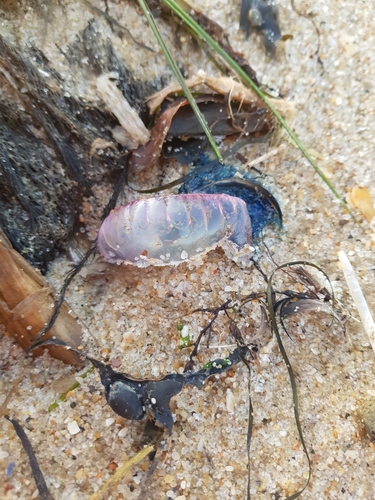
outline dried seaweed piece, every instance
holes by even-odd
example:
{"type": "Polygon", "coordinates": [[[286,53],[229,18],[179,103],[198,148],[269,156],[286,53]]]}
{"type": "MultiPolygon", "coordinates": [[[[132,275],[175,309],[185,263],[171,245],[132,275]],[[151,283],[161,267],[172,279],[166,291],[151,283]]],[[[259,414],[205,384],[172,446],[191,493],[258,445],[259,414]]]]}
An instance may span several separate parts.
{"type": "MultiPolygon", "coordinates": [[[[175,137],[182,137],[184,141],[190,137],[202,137],[202,131],[192,110],[185,98],[178,98],[170,103],[166,99],[171,91],[166,92],[150,101],[151,109],[160,102],[161,98],[165,99],[160,113],[156,118],[149,142],[145,146],[140,146],[131,153],[129,160],[129,176],[132,180],[141,174],[143,186],[159,162],[162,149],[170,149],[169,156],[174,156],[174,149],[169,147],[168,141],[175,137]]],[[[256,102],[252,101],[250,96],[245,102],[239,102],[241,94],[237,93],[230,98],[234,101],[228,104],[227,97],[219,94],[200,95],[196,97],[196,101],[213,135],[228,136],[245,136],[248,142],[257,141],[264,141],[274,129],[274,122],[266,107],[258,107],[256,102]]]]}
{"type": "MultiPolygon", "coordinates": [[[[275,129],[275,122],[271,113],[254,92],[230,78],[224,77],[220,78],[210,77],[202,72],[185,82],[190,89],[199,85],[204,85],[217,93],[197,95],[196,102],[206,121],[213,135],[245,137],[249,142],[265,140],[275,129]]],[[[173,151],[165,141],[166,139],[170,140],[177,136],[182,137],[184,141],[189,138],[202,136],[201,128],[185,98],[178,98],[173,102],[168,102],[169,96],[182,91],[180,84],[172,84],[148,99],[148,104],[151,114],[161,105],[161,112],[156,118],[149,142],[133,151],[129,160],[129,176],[132,180],[142,172],[141,182],[143,186],[147,182],[159,161],[163,145],[170,150],[167,156],[173,156],[173,151]]],[[[278,100],[277,105],[284,107],[285,101],[278,100]]]]}
{"type": "Polygon", "coordinates": [[[307,298],[303,298],[298,300],[287,299],[280,308],[280,319],[283,320],[292,315],[298,314],[298,313],[311,311],[322,312],[329,314],[332,314],[333,312],[331,304],[324,302],[320,300],[307,298]]]}
{"type": "Polygon", "coordinates": [[[195,373],[189,372],[182,374],[170,374],[159,380],[148,380],[134,379],[125,374],[114,371],[110,366],[92,358],[88,358],[99,370],[107,401],[114,412],[127,419],[134,420],[143,420],[150,415],[152,419],[171,432],[173,427],[174,420],[169,406],[171,398],[182,390],[184,385],[192,385],[201,388],[210,376],[229,370],[233,365],[239,363],[246,354],[248,348],[244,348],[242,353],[237,349],[226,359],[218,359],[211,362],[210,366],[195,373]]]}
{"type": "MultiPolygon", "coordinates": [[[[133,378],[127,374],[114,371],[110,366],[90,357],[86,358],[99,370],[101,381],[105,389],[105,395],[109,405],[115,413],[129,420],[144,420],[149,417],[158,424],[172,432],[174,420],[169,406],[171,398],[182,390],[184,385],[193,385],[201,389],[208,377],[227,371],[235,364],[239,363],[247,354],[248,348],[244,346],[234,350],[227,358],[214,360],[207,366],[195,373],[189,371],[182,374],[170,374],[159,380],[139,379],[133,378]]],[[[69,351],[74,351],[77,355],[81,355],[61,340],[52,338],[36,342],[35,348],[47,346],[64,347],[69,351]]]]}
{"type": "MultiPolygon", "coordinates": [[[[258,108],[250,107],[242,103],[228,103],[225,98],[217,96],[208,95],[206,96],[200,96],[196,100],[202,113],[206,120],[211,131],[214,136],[242,136],[248,138],[250,143],[253,138],[257,139],[262,136],[264,141],[267,135],[273,130],[273,122],[269,120],[270,116],[266,108],[258,108]]],[[[177,112],[173,119],[167,135],[168,139],[174,137],[183,137],[184,139],[192,137],[202,136],[202,132],[198,129],[198,123],[196,118],[189,106],[182,106],[177,112]]]]}
{"type": "Polygon", "coordinates": [[[40,500],[54,500],[48,488],[46,483],[42,472],[39,466],[35,453],[31,444],[24,430],[17,420],[13,419],[6,415],[5,418],[11,422],[14,428],[16,433],[20,439],[24,449],[27,454],[33,477],[35,481],[37,488],[39,492],[39,496],[40,500]]]}
{"type": "Polygon", "coordinates": [[[275,49],[275,42],[281,38],[281,34],[278,22],[278,9],[274,0],[242,0],[240,14],[240,27],[245,33],[247,39],[252,28],[259,32],[263,33],[264,44],[268,52],[274,53],[275,49]]]}
{"type": "MultiPolygon", "coordinates": [[[[35,339],[36,335],[49,319],[51,314],[51,307],[54,303],[53,292],[48,282],[20,255],[12,248],[10,243],[0,228],[0,323],[5,326],[7,334],[14,338],[16,342],[20,344],[23,349],[27,350],[35,339]]],[[[64,301],[61,308],[60,315],[48,336],[54,336],[75,347],[80,344],[81,336],[81,328],[74,317],[70,313],[70,307],[64,301]]],[[[67,363],[75,365],[79,364],[80,360],[75,354],[64,349],[52,349],[51,355],[67,363]]],[[[34,353],[39,356],[43,350],[39,350],[34,353]]]]}

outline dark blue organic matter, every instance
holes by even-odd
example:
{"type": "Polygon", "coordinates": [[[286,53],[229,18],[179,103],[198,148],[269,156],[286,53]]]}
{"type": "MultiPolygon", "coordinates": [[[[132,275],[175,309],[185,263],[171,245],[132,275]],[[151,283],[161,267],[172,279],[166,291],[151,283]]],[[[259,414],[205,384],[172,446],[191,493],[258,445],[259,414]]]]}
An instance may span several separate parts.
{"type": "Polygon", "coordinates": [[[253,239],[256,241],[265,226],[271,224],[282,225],[282,214],[278,203],[271,193],[258,182],[255,177],[245,172],[240,171],[234,166],[222,164],[217,160],[213,160],[204,154],[196,161],[195,168],[191,173],[186,176],[184,182],[179,191],[181,193],[188,193],[197,192],[211,194],[226,194],[237,197],[245,201],[251,219],[253,239]]]}
{"type": "Polygon", "coordinates": [[[275,43],[282,37],[278,23],[278,9],[274,0],[242,0],[240,12],[240,27],[245,33],[247,39],[252,29],[253,29],[263,34],[264,42],[266,49],[269,53],[273,54],[275,50],[275,43]]]}

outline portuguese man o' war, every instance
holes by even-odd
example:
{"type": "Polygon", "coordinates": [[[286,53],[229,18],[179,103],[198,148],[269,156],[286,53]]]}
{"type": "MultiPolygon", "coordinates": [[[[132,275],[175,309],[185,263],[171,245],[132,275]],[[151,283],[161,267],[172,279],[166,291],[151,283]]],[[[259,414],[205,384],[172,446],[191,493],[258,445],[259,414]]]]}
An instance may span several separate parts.
{"type": "Polygon", "coordinates": [[[239,198],[225,194],[190,193],[155,197],[136,201],[117,208],[105,219],[100,229],[98,239],[98,247],[101,254],[108,261],[114,263],[126,263],[144,267],[155,265],[177,264],[204,254],[220,245],[227,251],[243,250],[246,256],[253,250],[251,246],[252,236],[250,217],[245,202],[239,198]]]}
{"type": "Polygon", "coordinates": [[[195,165],[193,170],[185,176],[184,181],[179,191],[181,193],[194,193],[226,194],[242,199],[246,204],[251,219],[252,231],[252,238],[256,242],[264,227],[270,224],[275,224],[282,225],[282,213],[279,204],[272,194],[255,179],[254,176],[232,165],[221,164],[217,159],[210,159],[208,155],[202,154],[195,161],[195,165]]]}

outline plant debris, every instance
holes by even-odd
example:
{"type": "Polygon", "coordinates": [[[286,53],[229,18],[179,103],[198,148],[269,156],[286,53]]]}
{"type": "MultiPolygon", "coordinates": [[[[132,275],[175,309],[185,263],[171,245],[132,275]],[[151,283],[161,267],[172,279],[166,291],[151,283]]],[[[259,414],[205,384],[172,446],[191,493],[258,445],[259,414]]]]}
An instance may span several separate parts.
{"type": "Polygon", "coordinates": [[[341,251],[338,254],[344,276],[351,295],[355,305],[359,313],[362,323],[367,334],[372,348],[375,353],[375,322],[372,315],[365,298],[355,273],[345,252],[341,251]]]}
{"type": "MultiPolygon", "coordinates": [[[[228,37],[224,30],[219,24],[212,20],[194,5],[194,7],[184,0],[178,0],[177,4],[183,11],[191,15],[192,19],[208,34],[215,40],[218,45],[232,57],[252,80],[257,83],[256,73],[245,58],[239,53],[234,50],[231,45],[228,37]]],[[[163,0],[150,0],[150,5],[155,14],[162,13],[163,16],[168,17],[168,21],[176,22],[176,18],[172,15],[168,7],[171,7],[163,0]]],[[[209,50],[208,54],[224,72],[230,73],[229,68],[223,68],[223,62],[218,58],[214,51],[209,50]]],[[[203,44],[202,46],[202,39],[195,34],[195,33],[188,29],[188,34],[194,36],[199,46],[200,46],[205,50],[208,48],[203,44]]],[[[182,25],[182,28],[186,28],[187,26],[182,25]]]]}
{"type": "MultiPolygon", "coordinates": [[[[65,83],[60,75],[54,71],[42,53],[34,49],[22,54],[0,35],[0,79],[1,85],[0,108],[0,171],[3,188],[0,193],[0,226],[16,249],[32,264],[45,272],[48,264],[58,253],[66,248],[68,237],[80,223],[77,215],[81,213],[82,197],[92,195],[92,186],[117,167],[122,158],[122,153],[115,148],[99,159],[89,155],[93,144],[99,138],[107,143],[114,142],[110,131],[117,123],[110,113],[104,112],[91,103],[71,97],[65,90],[65,83]]],[[[138,112],[142,112],[145,85],[140,82],[135,82],[130,72],[115,53],[110,42],[104,42],[91,22],[83,32],[79,40],[68,47],[65,55],[73,71],[78,63],[83,78],[93,79],[97,75],[115,71],[118,76],[120,89],[131,106],[138,112]],[[85,58],[87,62],[83,69],[81,61],[85,58]]]]}
{"type": "MultiPolygon", "coordinates": [[[[37,334],[50,318],[51,312],[51,307],[54,303],[54,296],[52,288],[39,271],[35,269],[17,252],[13,249],[9,241],[0,228],[0,323],[5,326],[6,333],[12,337],[24,350],[28,349],[35,339],[37,334]]],[[[76,348],[80,344],[82,331],[75,317],[71,314],[71,310],[66,302],[62,302],[59,317],[48,335],[57,337],[76,348]]],[[[79,364],[80,360],[73,352],[69,352],[64,349],[53,349],[52,356],[67,363],[75,365],[79,364]]],[[[34,351],[34,355],[40,355],[44,350],[34,351]]]]}
{"type": "MultiPolygon", "coordinates": [[[[169,406],[170,399],[181,391],[184,385],[193,385],[201,389],[209,377],[222,373],[228,370],[234,365],[239,363],[246,355],[249,350],[245,345],[234,350],[227,358],[214,360],[197,372],[187,371],[183,374],[170,374],[159,380],[135,379],[124,373],[114,371],[110,366],[90,357],[86,357],[100,372],[101,381],[105,389],[105,395],[108,403],[114,412],[126,419],[133,420],[143,420],[150,418],[157,423],[171,432],[174,421],[169,406]]],[[[66,343],[58,339],[40,340],[33,348],[48,346],[65,347],[68,351],[72,350],[66,343]]],[[[83,353],[76,353],[84,358],[83,353]]]]}
{"type": "MultiPolygon", "coordinates": [[[[190,162],[197,159],[206,148],[206,144],[201,140],[202,131],[186,99],[180,97],[175,100],[168,99],[169,91],[162,95],[164,102],[159,113],[156,117],[154,125],[151,131],[150,141],[145,145],[139,147],[131,153],[128,168],[128,177],[132,182],[136,181],[143,186],[147,183],[149,178],[154,176],[156,168],[163,159],[162,155],[177,158],[184,163],[190,162]],[[195,156],[191,156],[191,140],[187,148],[186,140],[199,138],[195,156]],[[180,139],[181,143],[172,142],[175,139],[180,139]]],[[[229,136],[233,139],[244,138],[248,143],[261,141],[265,141],[274,130],[274,122],[271,115],[265,107],[260,107],[250,99],[243,100],[240,93],[236,93],[229,103],[226,97],[219,94],[198,95],[195,100],[214,136],[229,136]]],[[[155,98],[151,108],[159,102],[159,98],[155,98]]]]}
{"type": "MultiPolygon", "coordinates": [[[[204,71],[199,71],[195,76],[186,80],[186,84],[189,88],[193,88],[202,85],[206,86],[217,94],[228,97],[228,101],[235,101],[241,104],[246,104],[251,106],[256,109],[259,108],[268,109],[264,103],[254,91],[231,77],[215,77],[207,75],[204,71]]],[[[152,115],[156,110],[168,96],[181,92],[183,88],[177,83],[173,82],[163,89],[155,94],[147,98],[147,105],[152,115]]],[[[271,99],[274,104],[282,109],[285,105],[287,110],[290,105],[287,101],[271,99]]],[[[269,114],[267,119],[272,120],[272,114],[269,114]]]]}
{"type": "Polygon", "coordinates": [[[99,491],[90,496],[89,500],[99,500],[117,483],[136,465],[149,455],[153,453],[155,450],[154,446],[147,446],[122,465],[108,480],[99,491]]]}
{"type": "Polygon", "coordinates": [[[23,447],[28,457],[29,463],[31,468],[32,474],[39,492],[39,496],[40,500],[54,500],[48,488],[46,483],[42,472],[39,466],[35,453],[31,444],[24,430],[17,420],[13,419],[6,415],[4,416],[13,426],[17,434],[21,441],[23,447]]]}
{"type": "MultiPolygon", "coordinates": [[[[137,112],[133,109],[112,80],[116,79],[117,74],[110,74],[108,75],[101,75],[97,80],[97,88],[99,95],[105,103],[107,107],[116,117],[121,124],[123,137],[117,141],[131,149],[135,149],[140,145],[144,145],[150,140],[150,134],[137,112]]],[[[121,132],[117,131],[117,137],[121,136],[121,132]]]]}
{"type": "Polygon", "coordinates": [[[368,188],[366,187],[360,188],[362,187],[355,186],[348,195],[348,201],[350,205],[358,209],[369,223],[375,216],[375,205],[368,188]]]}

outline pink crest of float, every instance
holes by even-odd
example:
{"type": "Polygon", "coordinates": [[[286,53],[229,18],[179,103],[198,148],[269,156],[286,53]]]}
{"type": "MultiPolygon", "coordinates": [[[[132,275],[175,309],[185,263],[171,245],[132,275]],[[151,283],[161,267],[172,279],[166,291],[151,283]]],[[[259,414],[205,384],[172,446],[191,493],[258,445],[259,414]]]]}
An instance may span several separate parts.
{"type": "Polygon", "coordinates": [[[98,239],[98,247],[101,254],[108,262],[134,264],[139,266],[177,264],[205,253],[224,241],[230,242],[240,248],[251,243],[251,222],[245,202],[241,199],[224,194],[181,194],[138,200],[117,208],[105,219],[100,229],[98,239]]]}

